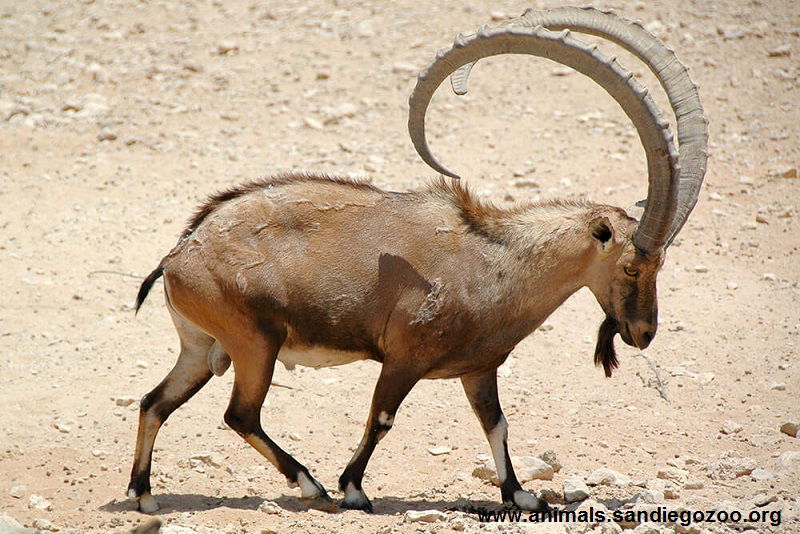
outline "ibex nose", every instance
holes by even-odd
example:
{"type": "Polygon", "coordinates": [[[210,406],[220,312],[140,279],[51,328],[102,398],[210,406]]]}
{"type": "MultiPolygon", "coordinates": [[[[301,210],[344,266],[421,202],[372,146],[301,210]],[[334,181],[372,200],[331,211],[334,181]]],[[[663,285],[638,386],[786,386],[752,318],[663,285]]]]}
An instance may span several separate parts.
{"type": "Polygon", "coordinates": [[[635,344],[639,349],[643,349],[647,348],[656,335],[657,328],[657,324],[646,321],[635,321],[630,326],[630,332],[635,344]]]}

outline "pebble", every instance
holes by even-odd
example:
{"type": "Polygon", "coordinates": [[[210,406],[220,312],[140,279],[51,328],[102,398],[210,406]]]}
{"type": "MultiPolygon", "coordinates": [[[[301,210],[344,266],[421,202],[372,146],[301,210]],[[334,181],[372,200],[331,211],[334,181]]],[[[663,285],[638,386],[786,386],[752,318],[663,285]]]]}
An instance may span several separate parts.
{"type": "Polygon", "coordinates": [[[235,42],[229,41],[222,41],[217,44],[216,51],[218,55],[229,55],[235,53],[239,51],[239,47],[235,42]]]}
{"type": "Polygon", "coordinates": [[[698,480],[690,480],[683,484],[683,489],[692,490],[705,488],[703,487],[705,486],[703,482],[698,480]]]}
{"type": "Polygon", "coordinates": [[[552,480],[554,475],[554,470],[551,465],[538,457],[528,456],[516,456],[511,458],[519,481],[523,483],[534,480],[552,480]]]}
{"type": "Polygon", "coordinates": [[[32,524],[33,528],[42,531],[50,531],[55,532],[61,529],[57,526],[51,521],[47,519],[41,518],[37,519],[33,520],[32,524]]]}
{"type": "Polygon", "coordinates": [[[0,513],[0,526],[7,527],[21,528],[22,526],[17,520],[10,516],[4,513],[0,513]]]}
{"type": "Polygon", "coordinates": [[[694,267],[694,271],[698,273],[707,273],[709,270],[710,269],[706,266],[702,265],[698,265],[694,267]]]}
{"type": "Polygon", "coordinates": [[[774,168],[769,171],[769,175],[784,178],[798,178],[798,170],[797,166],[791,165],[781,165],[781,166],[774,168]]]}
{"type": "Polygon", "coordinates": [[[28,504],[28,508],[38,510],[44,511],[48,511],[52,510],[52,505],[50,501],[41,496],[36,494],[32,494],[29,498],[28,504]]]}
{"type": "Polygon", "coordinates": [[[70,433],[75,423],[72,420],[65,419],[61,420],[57,420],[54,424],[54,426],[60,433],[70,433]]]}
{"type": "Polygon", "coordinates": [[[788,44],[786,45],[782,45],[768,51],[768,57],[787,57],[791,55],[791,48],[788,44]]]}
{"type": "Polygon", "coordinates": [[[785,391],[786,389],[786,384],[784,383],[774,383],[770,384],[770,390],[779,391],[785,391]]]}
{"type": "Polygon", "coordinates": [[[540,188],[539,182],[532,178],[518,178],[511,181],[511,185],[517,188],[540,188]]]}
{"type": "Polygon", "coordinates": [[[408,523],[425,522],[434,522],[443,520],[446,518],[446,514],[438,510],[427,510],[419,511],[409,510],[404,515],[404,522],[408,523]]]}
{"type": "Polygon", "coordinates": [[[275,515],[281,515],[282,511],[281,507],[272,501],[264,501],[258,506],[258,511],[266,514],[275,515]]]}
{"type": "Polygon", "coordinates": [[[590,490],[583,480],[577,476],[573,476],[563,481],[563,491],[565,500],[571,503],[581,501],[588,498],[591,494],[590,490]]]}
{"type": "Polygon", "coordinates": [[[310,117],[305,117],[304,120],[305,125],[313,129],[319,130],[323,129],[323,123],[318,120],[314,118],[310,117]]]}
{"type": "Polygon", "coordinates": [[[146,361],[140,360],[136,360],[134,363],[134,367],[141,369],[145,369],[149,367],[149,365],[146,361]]]}
{"type": "Polygon", "coordinates": [[[448,454],[453,451],[450,447],[444,446],[438,446],[440,447],[436,447],[428,448],[427,450],[431,455],[436,456],[448,454]]]}
{"type": "Polygon", "coordinates": [[[125,407],[135,403],[139,400],[137,397],[129,396],[120,396],[114,398],[116,406],[125,407]]]}
{"type": "Polygon", "coordinates": [[[190,456],[190,463],[197,465],[201,463],[213,467],[218,468],[222,467],[223,463],[223,459],[219,455],[215,453],[198,453],[190,456]]]}
{"type": "Polygon", "coordinates": [[[778,279],[776,275],[772,273],[765,273],[761,275],[761,280],[772,282],[776,282],[778,279]]]}
{"type": "Polygon", "coordinates": [[[782,471],[788,468],[793,464],[800,461],[800,451],[786,451],[779,456],[774,463],[774,467],[776,471],[782,471]]]}
{"type": "Polygon", "coordinates": [[[780,431],[785,434],[791,437],[795,438],[800,437],[800,423],[796,421],[790,421],[783,423],[780,427],[780,431]]]}
{"type": "Polygon", "coordinates": [[[657,472],[657,478],[665,480],[669,480],[678,484],[683,485],[688,480],[689,472],[685,470],[679,468],[673,467],[668,467],[663,469],[662,469],[657,472]]]}
{"type": "Polygon", "coordinates": [[[726,284],[726,288],[729,290],[734,290],[738,289],[739,285],[737,282],[733,281],[728,281],[726,284]]]}
{"type": "Polygon", "coordinates": [[[16,485],[18,486],[14,486],[9,490],[9,494],[11,497],[19,499],[20,498],[25,494],[27,488],[23,485],[16,485]]]}
{"type": "Polygon", "coordinates": [[[752,480],[757,481],[762,481],[769,480],[776,477],[776,473],[770,470],[761,468],[756,468],[751,472],[750,476],[752,480]]]}
{"type": "Polygon", "coordinates": [[[727,450],[722,452],[716,461],[708,467],[709,476],[714,480],[732,480],[736,478],[750,474],[757,466],[756,461],[751,458],[742,456],[740,453],[734,450],[727,450]]]}
{"type": "Polygon", "coordinates": [[[617,472],[605,467],[597,469],[590,474],[586,481],[587,485],[600,485],[623,486],[630,484],[631,480],[627,477],[617,472]]]}
{"type": "Polygon", "coordinates": [[[538,455],[538,458],[550,465],[555,473],[559,472],[562,468],[562,464],[560,462],[557,458],[556,453],[552,450],[547,450],[538,455]]]}
{"type": "Polygon", "coordinates": [[[777,501],[777,496],[773,494],[774,495],[769,495],[762,493],[755,495],[752,499],[753,504],[757,507],[762,507],[770,503],[777,501]]]}
{"type": "Polygon", "coordinates": [[[724,434],[729,435],[737,433],[743,431],[743,426],[736,422],[730,420],[726,420],[722,425],[720,431],[724,434]]]}

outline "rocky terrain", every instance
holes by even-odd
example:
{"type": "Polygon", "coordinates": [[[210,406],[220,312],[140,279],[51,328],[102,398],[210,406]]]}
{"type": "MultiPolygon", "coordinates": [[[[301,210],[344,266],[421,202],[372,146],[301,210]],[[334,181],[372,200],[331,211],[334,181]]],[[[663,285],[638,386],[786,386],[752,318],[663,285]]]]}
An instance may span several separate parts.
{"type": "MultiPolygon", "coordinates": [[[[0,532],[126,532],[147,520],[125,496],[135,437],[139,399],[168,372],[177,354],[177,339],[157,287],[136,318],[131,307],[139,282],[172,246],[195,206],[210,193],[240,182],[288,170],[313,170],[363,178],[393,190],[421,187],[435,175],[417,158],[406,132],[407,102],[417,74],[456,33],[559,2],[331,2],[33,0],[0,2],[0,265],[4,286],[0,319],[0,532]]],[[[592,363],[595,335],[603,315],[589,291],[580,291],[516,349],[500,372],[501,397],[510,426],[510,447],[528,488],[562,508],[709,510],[758,514],[764,521],[699,523],[616,521],[561,524],[481,523],[476,511],[501,511],[487,443],[457,381],[420,382],[401,408],[394,428],[374,454],[364,482],[376,513],[310,511],[280,474],[222,422],[233,373],[215,379],[166,423],[156,444],[153,483],[163,533],[378,532],[702,533],[800,532],[800,286],[800,184],[798,180],[800,105],[800,11],[792,0],[724,0],[616,2],[601,5],[645,24],[689,65],[710,119],[711,160],[699,204],[670,251],[659,279],[660,333],[644,353],[617,342],[622,367],[608,380],[592,363]]],[[[480,62],[472,74],[470,95],[456,98],[445,85],[435,97],[428,117],[433,152],[481,195],[503,206],[536,198],[583,197],[626,207],[645,195],[647,171],[636,133],[618,106],[590,80],[545,60],[506,56],[480,62]]],[[[337,499],[336,480],[360,438],[379,365],[363,361],[339,368],[279,370],[261,414],[267,431],[310,468],[337,499]]],[[[655,92],[657,83],[633,57],[604,43],[655,92]]]]}

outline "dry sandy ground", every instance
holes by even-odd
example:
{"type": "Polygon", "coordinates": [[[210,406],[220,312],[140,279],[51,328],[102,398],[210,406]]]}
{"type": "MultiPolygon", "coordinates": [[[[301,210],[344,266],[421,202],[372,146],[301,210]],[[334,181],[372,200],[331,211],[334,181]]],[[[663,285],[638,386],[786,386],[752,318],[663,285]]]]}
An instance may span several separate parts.
{"type": "MultiPolygon", "coordinates": [[[[136,318],[131,305],[139,282],[173,245],[189,213],[210,192],[250,179],[294,168],[361,176],[392,189],[419,187],[434,175],[413,152],[406,130],[407,99],[416,74],[455,34],[528,7],[554,7],[558,2],[395,2],[205,1],[4,1],[0,2],[0,262],[3,284],[0,319],[0,511],[29,527],[78,533],[119,531],[145,520],[124,497],[133,449],[139,398],[165,376],[176,356],[177,340],[160,296],[161,283],[136,318]]],[[[666,385],[669,403],[652,387],[656,376],[639,352],[617,341],[623,367],[609,380],[591,364],[594,336],[603,315],[588,291],[576,294],[515,351],[501,374],[501,395],[509,422],[512,455],[535,455],[552,448],[564,467],[551,481],[531,481],[525,487],[561,491],[564,480],[606,466],[632,479],[631,486],[595,486],[592,498],[612,505],[656,487],[658,473],[670,466],[686,470],[689,485],[668,479],[666,507],[696,509],[781,510],[782,525],[698,525],[692,532],[744,530],[800,532],[800,441],[778,430],[782,423],[800,420],[800,253],[800,186],[798,182],[800,103],[800,12],[792,0],[615,2],[604,5],[644,23],[678,52],[699,84],[709,118],[712,159],[697,208],[667,258],[659,280],[661,332],[646,353],[666,385]],[[711,479],[716,461],[735,453],[762,471],[729,479],[711,479]]],[[[364,480],[376,513],[308,511],[276,471],[221,422],[233,373],[214,380],[168,422],[157,441],[153,482],[166,532],[433,532],[499,530],[455,509],[469,502],[496,509],[500,490],[471,475],[479,455],[489,450],[456,380],[419,383],[399,412],[395,428],[379,446],[364,480]],[[405,511],[444,510],[445,517],[432,523],[404,523],[405,511]],[[452,452],[434,457],[427,449],[446,445],[452,452]]],[[[525,199],[584,196],[625,207],[645,194],[644,159],[633,129],[611,98],[583,77],[530,57],[503,57],[478,64],[468,97],[457,98],[444,86],[435,99],[428,121],[434,152],[477,191],[505,206],[525,199]],[[512,179],[533,178],[539,187],[517,188],[512,179]]],[[[312,470],[330,491],[360,437],[378,364],[364,362],[338,368],[279,370],[275,380],[291,388],[273,388],[262,411],[265,428],[312,470]]],[[[565,532],[560,524],[533,531],[565,532]]],[[[636,65],[630,56],[620,53],[622,64],[636,65]]]]}

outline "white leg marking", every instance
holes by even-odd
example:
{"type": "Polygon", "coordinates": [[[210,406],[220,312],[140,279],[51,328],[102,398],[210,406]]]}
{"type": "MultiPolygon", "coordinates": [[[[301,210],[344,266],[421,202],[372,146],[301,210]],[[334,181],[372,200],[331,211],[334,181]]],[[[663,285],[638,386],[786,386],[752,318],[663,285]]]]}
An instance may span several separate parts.
{"type": "Polygon", "coordinates": [[[381,411],[378,417],[378,421],[382,426],[389,427],[393,427],[394,417],[389,415],[386,411],[381,411]]]}
{"type": "Polygon", "coordinates": [[[321,495],[319,488],[304,472],[299,472],[297,478],[298,484],[301,490],[301,497],[305,499],[315,498],[321,495]]]}
{"type": "Polygon", "coordinates": [[[488,440],[495,464],[498,477],[501,485],[503,484],[507,477],[505,452],[504,443],[507,437],[507,421],[502,415],[497,424],[487,435],[488,440]]]}
{"type": "Polygon", "coordinates": [[[528,511],[532,511],[538,508],[538,499],[532,494],[526,491],[522,490],[518,490],[514,492],[513,498],[514,504],[521,509],[528,511]]]}
{"type": "Polygon", "coordinates": [[[139,497],[139,510],[144,513],[151,514],[156,512],[160,508],[157,502],[150,493],[145,493],[139,497]]]}
{"type": "Polygon", "coordinates": [[[348,504],[348,505],[361,507],[365,505],[368,500],[363,490],[358,490],[352,482],[349,482],[345,489],[344,503],[348,504]]]}

